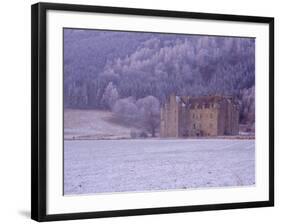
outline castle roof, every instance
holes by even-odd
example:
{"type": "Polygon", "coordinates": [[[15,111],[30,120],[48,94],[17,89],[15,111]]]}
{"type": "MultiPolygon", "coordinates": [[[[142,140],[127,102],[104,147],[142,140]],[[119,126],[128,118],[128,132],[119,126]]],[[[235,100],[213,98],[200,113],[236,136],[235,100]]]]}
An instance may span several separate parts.
{"type": "Polygon", "coordinates": [[[206,96],[198,96],[194,97],[184,96],[177,96],[178,99],[180,99],[181,103],[186,106],[188,106],[191,108],[196,108],[194,107],[201,108],[206,108],[211,107],[216,103],[221,103],[221,102],[226,100],[233,103],[233,97],[228,97],[216,95],[210,95],[206,96]]]}

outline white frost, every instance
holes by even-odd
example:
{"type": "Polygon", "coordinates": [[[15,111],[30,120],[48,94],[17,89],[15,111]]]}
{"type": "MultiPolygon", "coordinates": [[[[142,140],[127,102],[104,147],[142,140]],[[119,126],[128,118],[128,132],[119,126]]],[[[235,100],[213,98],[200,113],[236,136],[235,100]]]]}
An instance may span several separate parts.
{"type": "Polygon", "coordinates": [[[64,191],[65,195],[133,191],[145,191],[178,189],[212,187],[255,185],[255,145],[254,140],[229,140],[215,139],[211,140],[193,139],[172,139],[168,140],[152,139],[145,140],[85,140],[65,141],[64,148],[64,191]]]}

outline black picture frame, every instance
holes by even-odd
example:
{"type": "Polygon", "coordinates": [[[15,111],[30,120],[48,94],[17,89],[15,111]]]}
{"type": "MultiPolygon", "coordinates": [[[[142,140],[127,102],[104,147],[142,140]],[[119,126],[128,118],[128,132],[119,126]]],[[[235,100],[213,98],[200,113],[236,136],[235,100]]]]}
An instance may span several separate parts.
{"type": "Polygon", "coordinates": [[[32,134],[31,147],[31,218],[37,221],[45,221],[66,220],[94,218],[156,214],[214,210],[263,207],[274,206],[274,18],[268,17],[264,17],[200,13],[177,11],[171,11],[144,9],[79,5],[69,4],[42,3],[32,4],[31,19],[31,40],[32,42],[31,55],[32,62],[31,67],[32,87],[31,91],[32,99],[31,112],[32,110],[31,119],[32,134]],[[46,174],[46,146],[47,142],[46,137],[47,120],[46,107],[46,68],[46,40],[47,36],[46,25],[46,14],[48,10],[57,10],[94,13],[104,13],[164,17],[185,18],[224,21],[245,22],[263,23],[269,25],[269,96],[269,193],[269,200],[265,201],[246,202],[238,203],[215,204],[188,206],[167,207],[123,210],[92,212],[61,214],[54,214],[50,215],[46,213],[46,174]]]}

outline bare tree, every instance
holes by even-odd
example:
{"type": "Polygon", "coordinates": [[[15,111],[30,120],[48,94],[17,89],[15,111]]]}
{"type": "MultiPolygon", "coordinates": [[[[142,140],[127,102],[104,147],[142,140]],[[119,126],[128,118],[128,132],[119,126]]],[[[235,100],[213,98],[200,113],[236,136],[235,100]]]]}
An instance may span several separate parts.
{"type": "Polygon", "coordinates": [[[156,97],[152,96],[147,96],[147,97],[140,99],[136,102],[137,105],[139,116],[140,121],[143,127],[144,128],[148,131],[150,132],[152,137],[155,137],[157,128],[159,127],[160,121],[160,105],[159,101],[156,97]]]}

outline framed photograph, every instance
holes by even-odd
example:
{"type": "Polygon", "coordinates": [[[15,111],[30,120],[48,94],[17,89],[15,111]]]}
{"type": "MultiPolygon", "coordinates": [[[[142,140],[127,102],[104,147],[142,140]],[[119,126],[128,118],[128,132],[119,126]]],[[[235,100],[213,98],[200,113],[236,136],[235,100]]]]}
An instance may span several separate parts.
{"type": "Polygon", "coordinates": [[[274,206],[274,19],[267,17],[232,15],[126,8],[45,3],[32,4],[32,213],[32,220],[45,221],[153,214],[257,207],[274,206]]]}

